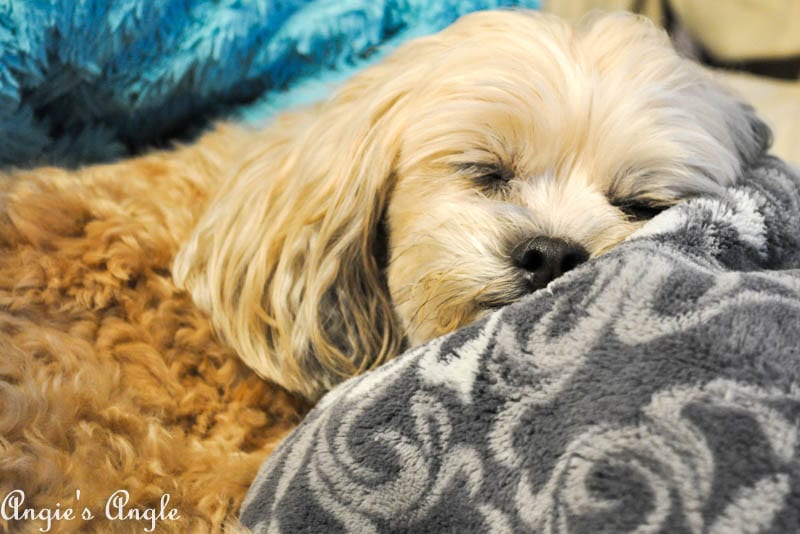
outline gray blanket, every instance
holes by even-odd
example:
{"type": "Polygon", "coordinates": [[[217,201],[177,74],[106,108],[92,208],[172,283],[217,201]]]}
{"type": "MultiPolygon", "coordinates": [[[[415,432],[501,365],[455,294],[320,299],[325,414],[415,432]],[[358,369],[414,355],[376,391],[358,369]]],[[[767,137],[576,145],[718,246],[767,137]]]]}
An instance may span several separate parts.
{"type": "Polygon", "coordinates": [[[721,199],[697,198],[664,212],[611,253],[572,272],[544,289],[480,322],[411,351],[375,371],[342,384],[326,397],[265,463],[250,490],[240,516],[256,532],[667,532],[800,532],[800,176],[779,161],[766,157],[721,199]]]}

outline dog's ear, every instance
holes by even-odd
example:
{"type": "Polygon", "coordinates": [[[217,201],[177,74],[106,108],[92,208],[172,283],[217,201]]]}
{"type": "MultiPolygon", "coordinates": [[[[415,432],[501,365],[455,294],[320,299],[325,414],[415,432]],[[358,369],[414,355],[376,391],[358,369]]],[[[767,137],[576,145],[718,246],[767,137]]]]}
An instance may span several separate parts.
{"type": "MultiPolygon", "coordinates": [[[[694,109],[689,108],[699,124],[726,149],[734,156],[736,164],[731,179],[719,179],[721,185],[729,185],[742,176],[742,171],[748,168],[767,152],[772,143],[772,133],[769,127],[757,114],[755,109],[740,95],[724,81],[723,76],[719,73],[700,66],[687,59],[681,59],[686,70],[691,73],[694,78],[683,90],[689,97],[687,101],[697,103],[694,109]]],[[[705,172],[711,178],[715,178],[713,172],[705,172]]]]}
{"type": "Polygon", "coordinates": [[[724,84],[714,72],[678,55],[674,49],[666,32],[644,17],[625,13],[604,14],[596,12],[585,18],[579,28],[585,47],[594,58],[601,71],[606,70],[610,76],[621,76],[620,95],[624,92],[624,85],[631,87],[642,81],[640,94],[650,94],[646,108],[638,111],[640,117],[660,117],[659,130],[666,140],[670,137],[692,139],[678,150],[688,170],[696,176],[703,176],[708,186],[729,185],[742,175],[742,171],[764,154],[771,144],[770,128],[759,118],[752,107],[724,84]],[[649,113],[650,109],[670,110],[670,113],[649,113]]]}
{"type": "Polygon", "coordinates": [[[718,80],[718,76],[708,73],[707,75],[711,78],[708,82],[708,89],[711,99],[716,99],[724,107],[723,112],[727,119],[727,124],[732,136],[733,142],[740,160],[745,168],[767,152],[772,145],[773,137],[771,129],[757,114],[756,110],[722,80],[718,80]]]}
{"type": "Polygon", "coordinates": [[[397,324],[376,252],[387,244],[376,242],[387,237],[378,229],[392,188],[393,164],[399,149],[402,117],[400,102],[405,98],[404,82],[389,65],[379,65],[354,78],[328,103],[283,116],[263,132],[254,133],[256,147],[233,175],[223,181],[188,242],[183,245],[173,266],[176,283],[190,291],[196,303],[210,313],[214,324],[223,337],[257,373],[314,400],[341,380],[378,364],[399,351],[404,341],[397,324]]]}

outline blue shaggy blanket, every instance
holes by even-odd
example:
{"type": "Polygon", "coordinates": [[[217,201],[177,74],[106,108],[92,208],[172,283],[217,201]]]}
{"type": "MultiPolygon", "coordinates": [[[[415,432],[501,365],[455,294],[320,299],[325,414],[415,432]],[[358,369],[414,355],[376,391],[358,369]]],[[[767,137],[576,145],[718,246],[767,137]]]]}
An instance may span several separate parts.
{"type": "Polygon", "coordinates": [[[318,97],[332,83],[379,59],[403,40],[440,30],[466,12],[497,7],[538,7],[540,0],[11,0],[1,0],[0,9],[0,166],[27,166],[46,163],[71,165],[112,159],[197,131],[211,119],[236,113],[241,120],[266,120],[272,112],[318,97]]]}

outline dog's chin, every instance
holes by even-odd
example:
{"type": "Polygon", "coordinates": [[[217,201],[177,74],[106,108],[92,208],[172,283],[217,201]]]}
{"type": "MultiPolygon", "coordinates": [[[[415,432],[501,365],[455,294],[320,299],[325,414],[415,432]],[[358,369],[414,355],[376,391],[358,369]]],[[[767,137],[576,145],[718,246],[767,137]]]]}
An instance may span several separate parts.
{"type": "Polygon", "coordinates": [[[531,273],[522,273],[513,282],[503,284],[502,287],[477,299],[478,306],[483,310],[490,312],[504,307],[519,301],[528,296],[536,293],[544,289],[559,278],[551,280],[544,280],[531,273]]]}
{"type": "MultiPolygon", "coordinates": [[[[425,291],[417,291],[410,295],[402,295],[410,298],[394,298],[401,304],[397,309],[398,315],[402,320],[406,329],[408,343],[415,346],[455,330],[487,316],[494,312],[544,290],[564,275],[553,278],[547,277],[543,278],[521,269],[504,269],[499,274],[496,272],[473,278],[467,283],[448,277],[446,287],[432,285],[425,291]]],[[[408,284],[404,287],[423,287],[427,284],[408,284]]]]}
{"type": "Polygon", "coordinates": [[[514,303],[531,294],[547,286],[547,282],[539,280],[533,275],[524,273],[511,280],[501,283],[491,290],[483,292],[480,296],[476,298],[476,304],[479,309],[484,312],[490,312],[504,307],[514,303]]]}

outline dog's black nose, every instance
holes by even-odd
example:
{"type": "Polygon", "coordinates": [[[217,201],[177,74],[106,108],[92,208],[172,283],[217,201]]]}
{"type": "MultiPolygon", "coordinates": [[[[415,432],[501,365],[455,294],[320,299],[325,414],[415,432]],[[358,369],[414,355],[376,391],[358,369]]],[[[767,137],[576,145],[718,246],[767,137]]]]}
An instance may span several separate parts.
{"type": "Polygon", "coordinates": [[[512,253],[512,260],[516,266],[528,272],[528,280],[532,290],[544,287],[552,280],[573,269],[588,259],[589,255],[587,251],[579,245],[557,238],[539,236],[518,246],[512,253]]]}

